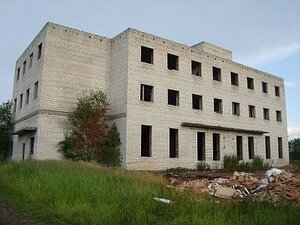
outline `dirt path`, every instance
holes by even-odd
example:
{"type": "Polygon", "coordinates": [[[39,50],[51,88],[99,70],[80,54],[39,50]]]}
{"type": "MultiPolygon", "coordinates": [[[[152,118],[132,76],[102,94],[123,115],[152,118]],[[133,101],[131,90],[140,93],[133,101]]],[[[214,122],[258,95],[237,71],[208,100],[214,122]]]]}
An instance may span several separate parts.
{"type": "Polygon", "coordinates": [[[22,219],[19,217],[13,208],[6,204],[0,199],[0,225],[30,225],[34,224],[32,222],[28,220],[22,219]]]}

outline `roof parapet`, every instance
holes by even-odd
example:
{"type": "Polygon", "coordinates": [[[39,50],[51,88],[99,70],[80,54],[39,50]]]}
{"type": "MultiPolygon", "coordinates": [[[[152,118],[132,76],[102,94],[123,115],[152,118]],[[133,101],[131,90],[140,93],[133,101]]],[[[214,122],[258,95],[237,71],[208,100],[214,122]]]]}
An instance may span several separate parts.
{"type": "Polygon", "coordinates": [[[203,41],[195,45],[191,46],[191,47],[203,52],[204,52],[217,56],[221,58],[227,59],[232,61],[232,52],[226,49],[220,47],[203,41]]]}

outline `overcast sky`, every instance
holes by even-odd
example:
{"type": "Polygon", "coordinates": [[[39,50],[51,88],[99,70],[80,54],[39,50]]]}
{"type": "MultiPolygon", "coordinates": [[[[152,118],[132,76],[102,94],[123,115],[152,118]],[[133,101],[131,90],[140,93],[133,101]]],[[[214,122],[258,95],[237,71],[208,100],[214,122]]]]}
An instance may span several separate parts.
{"type": "Polygon", "coordinates": [[[300,135],[300,78],[299,74],[300,60],[300,0],[256,0],[217,1],[209,0],[205,1],[197,0],[153,0],[149,1],[127,0],[108,0],[104,1],[96,0],[0,0],[0,14],[1,28],[0,43],[0,103],[11,98],[15,65],[16,60],[44,25],[48,21],[108,37],[112,37],[129,27],[137,29],[184,44],[192,45],[202,41],[206,41],[233,51],[233,60],[272,74],[285,78],[289,136],[292,138],[300,135]]]}

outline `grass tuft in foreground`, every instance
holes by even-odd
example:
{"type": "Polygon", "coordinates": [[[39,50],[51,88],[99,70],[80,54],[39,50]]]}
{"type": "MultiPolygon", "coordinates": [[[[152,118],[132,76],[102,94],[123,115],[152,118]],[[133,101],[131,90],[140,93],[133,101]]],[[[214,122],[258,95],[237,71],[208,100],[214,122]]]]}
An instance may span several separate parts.
{"type": "Polygon", "coordinates": [[[209,225],[222,224],[226,225],[233,224],[257,225],[262,224],[297,224],[300,219],[299,206],[274,206],[264,202],[254,203],[250,201],[242,202],[224,202],[216,203],[215,199],[211,200],[203,199],[191,193],[176,193],[166,188],[164,181],[159,177],[149,173],[134,172],[124,171],[120,169],[106,168],[90,163],[63,161],[47,161],[41,162],[30,161],[17,163],[0,164],[0,188],[2,193],[1,199],[15,205],[18,212],[37,221],[53,224],[107,224],[195,224],[209,225]],[[152,197],[161,197],[170,199],[175,203],[168,205],[154,201],[152,197]]]}

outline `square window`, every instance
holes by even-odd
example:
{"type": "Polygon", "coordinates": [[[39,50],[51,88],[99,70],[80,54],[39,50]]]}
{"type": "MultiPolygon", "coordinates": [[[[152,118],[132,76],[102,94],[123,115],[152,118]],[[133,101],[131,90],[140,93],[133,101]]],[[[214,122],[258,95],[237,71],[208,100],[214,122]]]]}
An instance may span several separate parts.
{"type": "Polygon", "coordinates": [[[275,96],[280,97],[280,87],[279,86],[275,86],[275,96]]]}
{"type": "Polygon", "coordinates": [[[219,99],[214,98],[214,112],[218,113],[222,113],[222,101],[223,100],[219,99]]]}
{"type": "Polygon", "coordinates": [[[200,95],[192,94],[192,108],[195,109],[202,110],[202,96],[200,95]]]}
{"type": "Polygon", "coordinates": [[[221,69],[216,67],[212,67],[213,73],[213,80],[220,81],[221,83],[221,69]]]}
{"type": "Polygon", "coordinates": [[[143,101],[153,102],[153,86],[142,84],[141,83],[140,96],[140,100],[143,101]]]}
{"type": "Polygon", "coordinates": [[[250,89],[254,90],[254,82],[253,78],[247,77],[247,88],[250,89]]]}
{"type": "Polygon", "coordinates": [[[170,70],[179,70],[179,57],[175,55],[171,54],[168,53],[167,56],[167,68],[170,70]]]}
{"type": "Polygon", "coordinates": [[[191,61],[191,66],[192,74],[197,76],[201,76],[201,63],[196,61],[191,60],[193,61],[191,61]]]}
{"type": "Polygon", "coordinates": [[[240,103],[234,102],[232,102],[232,113],[233,115],[240,116],[240,103]]]}
{"type": "Polygon", "coordinates": [[[153,50],[152,48],[144,47],[146,46],[141,46],[141,62],[150,63],[148,64],[153,64],[153,50]]]}
{"type": "Polygon", "coordinates": [[[268,84],[266,82],[262,82],[262,92],[264,93],[268,93],[268,84]]]}
{"type": "Polygon", "coordinates": [[[249,117],[251,118],[255,118],[256,116],[255,110],[255,106],[251,105],[248,106],[249,112],[249,117]]]}
{"type": "Polygon", "coordinates": [[[269,109],[265,108],[263,108],[263,112],[264,120],[269,120],[269,109]]]}
{"type": "Polygon", "coordinates": [[[276,110],[276,118],[277,122],[282,122],[282,116],[281,111],[276,110]]]}
{"type": "Polygon", "coordinates": [[[168,104],[170,105],[179,106],[179,91],[174,90],[170,90],[169,88],[168,93],[168,104]]]}
{"type": "Polygon", "coordinates": [[[233,72],[231,72],[231,85],[239,86],[237,85],[239,85],[238,78],[238,74],[233,72]]]}

